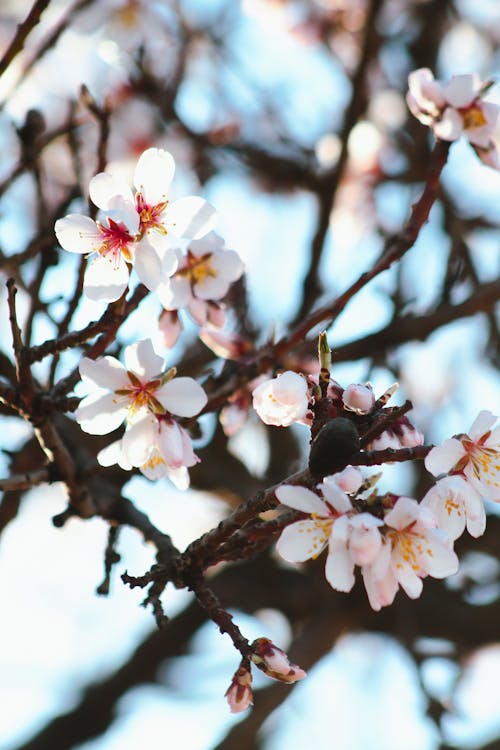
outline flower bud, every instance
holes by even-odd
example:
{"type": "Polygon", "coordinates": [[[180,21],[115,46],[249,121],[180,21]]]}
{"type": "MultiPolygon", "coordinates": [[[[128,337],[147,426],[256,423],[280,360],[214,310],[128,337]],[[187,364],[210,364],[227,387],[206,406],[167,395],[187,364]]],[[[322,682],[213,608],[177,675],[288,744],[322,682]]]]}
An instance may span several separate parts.
{"type": "Polygon", "coordinates": [[[342,398],[345,410],[353,411],[358,414],[366,414],[371,411],[375,402],[375,399],[372,388],[369,386],[358,384],[351,384],[344,390],[342,398]]]}
{"type": "Polygon", "coordinates": [[[287,683],[293,683],[304,678],[307,673],[296,665],[291,664],[286,653],[275,645],[267,638],[259,638],[253,642],[252,647],[253,652],[250,657],[253,663],[255,664],[271,678],[287,683]]]}
{"type": "Polygon", "coordinates": [[[250,668],[243,661],[240,666],[233,676],[231,683],[225,694],[231,713],[239,713],[245,710],[251,705],[253,705],[253,696],[251,688],[252,678],[250,668]]]}
{"type": "Polygon", "coordinates": [[[159,327],[163,335],[163,340],[166,347],[170,348],[174,346],[182,330],[182,326],[178,314],[178,310],[163,310],[160,316],[159,323],[159,327]]]}

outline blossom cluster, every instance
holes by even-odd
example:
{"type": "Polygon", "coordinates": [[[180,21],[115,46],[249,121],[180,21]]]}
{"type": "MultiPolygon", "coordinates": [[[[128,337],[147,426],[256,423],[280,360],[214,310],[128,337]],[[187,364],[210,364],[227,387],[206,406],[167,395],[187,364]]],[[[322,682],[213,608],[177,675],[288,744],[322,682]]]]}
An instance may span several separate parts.
{"type": "Polygon", "coordinates": [[[364,481],[360,469],[349,467],[339,473],[324,478],[314,491],[305,487],[283,484],[275,492],[281,503],[299,512],[304,517],[285,528],[277,543],[277,551],[287,561],[296,563],[315,558],[328,546],[325,568],[326,579],[335,590],[349,592],[355,584],[354,568],[359,565],[371,607],[376,610],[391,604],[400,585],[410,598],[417,598],[422,590],[422,579],[429,575],[436,578],[443,578],[457,572],[458,560],[453,550],[453,541],[467,528],[474,537],[484,533],[486,516],[482,498],[500,502],[500,427],[493,428],[498,418],[490,412],[482,411],[474,422],[468,435],[460,435],[431,450],[426,457],[426,466],[436,477],[444,474],[419,503],[412,498],[390,494],[379,496],[371,490],[372,480],[364,481]]]}
{"type": "Polygon", "coordinates": [[[500,110],[499,106],[492,102],[483,99],[492,82],[484,82],[475,74],[455,75],[445,84],[435,79],[431,71],[424,67],[411,73],[408,80],[409,88],[407,103],[412,113],[420,122],[431,127],[436,138],[446,141],[454,141],[465,135],[483,163],[496,169],[500,169],[500,159],[492,138],[500,110]]]}
{"type": "Polygon", "coordinates": [[[173,346],[181,330],[177,311],[184,307],[199,325],[211,324],[216,327],[224,326],[225,314],[221,300],[227,294],[230,284],[239,278],[243,271],[242,261],[234,250],[225,250],[223,239],[213,232],[216,216],[214,207],[201,197],[189,196],[171,202],[168,198],[175,170],[175,163],[171,154],[163,149],[151,148],[143,152],[136,165],[133,178],[134,192],[125,182],[105,172],[95,175],[89,183],[90,199],[100,211],[98,220],[79,214],[70,214],[55,223],[55,232],[59,242],[66,251],[93,256],[84,276],[84,293],[95,301],[113,302],[120,298],[129,284],[130,268],[134,268],[141,282],[151,291],[156,293],[166,312],[160,321],[167,346],[173,346]],[[189,243],[186,254],[179,245],[189,243]]]}
{"type": "Polygon", "coordinates": [[[82,358],[79,369],[82,380],[94,390],[81,401],[75,415],[82,429],[91,434],[108,434],[126,422],[126,428],[122,437],[99,452],[97,459],[102,466],[117,464],[127,471],[137,466],[147,478],[154,479],[166,476],[181,490],[189,485],[188,469],[199,461],[193,450],[188,433],[173,417],[192,417],[199,413],[208,400],[200,385],[190,377],[176,377],[175,367],[163,372],[163,359],[155,352],[150,338],[125,347],[125,367],[115,357],[107,356],[96,359],[82,358]]]}

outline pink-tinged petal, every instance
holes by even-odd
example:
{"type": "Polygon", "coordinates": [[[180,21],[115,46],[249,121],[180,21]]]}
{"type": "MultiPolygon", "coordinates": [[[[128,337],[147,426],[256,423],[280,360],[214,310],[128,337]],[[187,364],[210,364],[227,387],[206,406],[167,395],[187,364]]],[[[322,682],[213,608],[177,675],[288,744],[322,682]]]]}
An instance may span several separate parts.
{"type": "Polygon", "coordinates": [[[410,73],[408,77],[408,82],[410,93],[417,107],[424,110],[432,110],[434,111],[443,107],[445,103],[442,87],[439,81],[436,81],[430,69],[426,68],[422,68],[410,73]]]}
{"type": "Polygon", "coordinates": [[[423,585],[421,578],[413,571],[412,567],[397,550],[393,555],[392,566],[392,571],[396,579],[410,598],[415,599],[419,597],[422,591],[423,585]]]}
{"type": "Polygon", "coordinates": [[[195,284],[193,288],[195,296],[200,298],[203,300],[218,300],[225,296],[229,288],[229,282],[219,275],[215,276],[207,276],[195,284]]]}
{"type": "Polygon", "coordinates": [[[190,485],[190,480],[189,473],[186,467],[182,466],[180,468],[174,469],[167,468],[167,475],[170,480],[178,490],[184,491],[188,489],[190,485]]]}
{"type": "MultiPolygon", "coordinates": [[[[348,494],[355,494],[361,486],[363,482],[363,476],[358,468],[349,465],[344,469],[342,471],[335,474],[331,477],[342,491],[348,494]]],[[[326,477],[323,481],[330,480],[330,477],[326,477]]]]}
{"type": "MultiPolygon", "coordinates": [[[[477,461],[468,463],[464,469],[464,473],[466,477],[475,490],[483,497],[494,502],[500,502],[500,457],[497,451],[495,456],[488,455],[481,451],[482,455],[478,470],[477,461]]],[[[476,449],[475,454],[480,453],[476,449]]]]}
{"type": "Polygon", "coordinates": [[[292,371],[286,371],[274,381],[274,396],[283,404],[288,405],[295,404],[297,400],[302,399],[305,395],[307,391],[307,383],[304,377],[292,371]]]}
{"type": "Polygon", "coordinates": [[[466,74],[464,75],[455,75],[444,87],[444,95],[448,103],[455,108],[464,108],[470,105],[477,95],[481,86],[481,82],[477,75],[473,74],[466,74]]]}
{"type": "Polygon", "coordinates": [[[422,566],[429,575],[436,578],[444,578],[457,572],[459,563],[458,559],[450,544],[450,540],[444,535],[440,536],[437,530],[427,534],[423,540],[423,551],[421,555],[422,566]]]}
{"type": "Polygon", "coordinates": [[[211,253],[218,253],[224,250],[224,241],[222,237],[215,232],[211,231],[202,238],[198,240],[194,240],[189,243],[189,249],[192,254],[198,257],[211,253]]]}
{"type": "Polygon", "coordinates": [[[214,207],[203,198],[195,196],[190,196],[178,200],[169,205],[165,214],[165,224],[167,231],[171,232],[174,236],[190,239],[198,239],[213,229],[216,222],[216,212],[214,207]]]}
{"type": "Polygon", "coordinates": [[[116,261],[110,253],[105,256],[99,255],[95,257],[88,267],[84,279],[84,291],[87,297],[95,301],[112,302],[120,298],[127,288],[129,280],[129,271],[127,265],[121,256],[116,261]]]}
{"type": "Polygon", "coordinates": [[[107,388],[114,391],[124,387],[128,384],[128,378],[124,366],[115,358],[111,356],[100,357],[95,360],[85,357],[80,360],[79,369],[80,375],[83,381],[92,383],[103,389],[107,388]]]}
{"type": "Polygon", "coordinates": [[[170,422],[162,422],[158,443],[160,451],[167,463],[169,469],[176,469],[185,465],[184,456],[184,442],[180,426],[174,421],[170,422]]]}
{"type": "Polygon", "coordinates": [[[138,161],[134,174],[134,185],[137,191],[141,193],[144,198],[146,203],[153,206],[163,202],[167,199],[169,191],[175,170],[175,163],[173,157],[169,152],[162,149],[150,148],[143,152],[138,161]]]}
{"type": "Polygon", "coordinates": [[[130,188],[122,181],[105,172],[101,172],[96,175],[90,180],[89,187],[89,194],[92,201],[96,206],[106,211],[110,209],[112,200],[119,196],[133,204],[133,197],[130,188]]]}
{"type": "Polygon", "coordinates": [[[363,513],[351,520],[352,526],[351,534],[349,544],[349,551],[354,562],[358,565],[362,566],[371,565],[379,555],[382,544],[382,540],[380,532],[377,526],[383,522],[367,513],[363,513]]]}
{"type": "Polygon", "coordinates": [[[371,387],[360,384],[351,384],[343,391],[342,399],[345,409],[352,411],[358,414],[366,414],[370,412],[375,402],[375,397],[371,387]]]}
{"type": "Polygon", "coordinates": [[[127,414],[127,398],[117,396],[113,393],[95,393],[83,399],[75,413],[75,417],[82,430],[91,434],[106,434],[115,430],[123,421],[127,414]]]}
{"type": "Polygon", "coordinates": [[[126,461],[130,463],[132,466],[139,467],[146,463],[151,453],[152,447],[159,432],[159,427],[156,419],[148,414],[139,419],[127,428],[122,438],[122,451],[126,461]]]}
{"type": "Polygon", "coordinates": [[[489,126],[493,130],[500,116],[500,105],[489,101],[481,101],[480,106],[481,110],[489,126]]]}
{"type": "Polygon", "coordinates": [[[479,513],[473,517],[468,515],[467,520],[467,529],[469,533],[472,537],[476,538],[484,534],[486,526],[486,514],[484,506],[481,501],[481,509],[479,513]]]}
{"type": "Polygon", "coordinates": [[[242,274],[244,269],[244,265],[240,257],[236,251],[230,250],[227,250],[212,254],[211,263],[212,267],[216,273],[228,282],[235,282],[242,274]]]}
{"type": "Polygon", "coordinates": [[[318,526],[314,521],[308,520],[304,520],[292,524],[284,529],[277,543],[276,548],[279,555],[289,562],[303,562],[311,558],[315,559],[319,555],[326,545],[328,538],[323,526],[318,526]]]}
{"type": "Polygon", "coordinates": [[[483,164],[491,168],[496,170],[500,170],[500,157],[493,143],[491,143],[488,148],[484,149],[482,148],[474,147],[477,155],[483,164]]]}
{"type": "Polygon", "coordinates": [[[485,441],[483,446],[494,449],[498,451],[500,448],[500,425],[491,431],[489,437],[485,441]]]}
{"type": "Polygon", "coordinates": [[[441,480],[433,487],[429,491],[421,501],[421,507],[427,507],[432,511],[435,517],[439,528],[446,532],[451,539],[457,539],[463,532],[465,528],[466,518],[465,509],[462,502],[455,495],[446,485],[439,484],[446,480],[441,480]]]}
{"type": "Polygon", "coordinates": [[[211,326],[218,328],[224,328],[226,321],[226,313],[225,306],[217,304],[214,302],[209,302],[207,305],[207,323],[211,326]]]}
{"type": "MultiPolygon", "coordinates": [[[[183,256],[181,252],[175,248],[171,247],[161,248],[161,273],[163,278],[170,277],[177,269],[181,261],[182,263],[183,256]]],[[[154,237],[148,232],[148,239],[149,241],[154,237]]],[[[158,246],[154,245],[155,249],[158,250],[158,246]]]]}
{"type": "Polygon", "coordinates": [[[203,409],[207,402],[207,395],[201,386],[193,379],[189,377],[175,377],[156,391],[156,397],[170,413],[182,417],[193,417],[203,409]]]}
{"type": "Polygon", "coordinates": [[[149,289],[154,291],[160,282],[161,272],[161,261],[156,251],[148,242],[143,239],[136,247],[134,267],[137,274],[141,282],[149,289]]]}
{"type": "Polygon", "coordinates": [[[70,214],[65,217],[56,221],[54,229],[57,239],[61,246],[67,251],[76,253],[85,254],[97,251],[102,246],[102,236],[95,222],[88,217],[77,214],[70,214]]]}
{"type": "Polygon", "coordinates": [[[381,542],[382,542],[379,553],[371,565],[369,566],[371,575],[374,580],[384,579],[388,574],[390,567],[392,551],[392,544],[384,537],[382,537],[381,542]]]}
{"type": "Polygon", "coordinates": [[[373,573],[373,566],[362,568],[363,579],[370,605],[375,611],[379,611],[383,607],[392,604],[398,589],[399,585],[391,570],[387,571],[384,577],[380,578],[376,578],[373,573]]]}
{"type": "Polygon", "coordinates": [[[465,452],[464,448],[461,442],[453,437],[444,441],[443,446],[433,447],[425,459],[425,466],[428,471],[435,476],[447,473],[452,469],[463,456],[465,452]]]}
{"type": "Polygon", "coordinates": [[[112,443],[97,454],[97,460],[100,465],[107,467],[117,464],[124,470],[130,470],[133,468],[131,464],[126,461],[121,448],[121,439],[112,443]]]}
{"type": "Polygon", "coordinates": [[[433,125],[433,131],[436,137],[439,139],[447,141],[455,141],[463,134],[463,121],[461,116],[456,110],[449,107],[444,112],[440,120],[435,122],[433,125]]]}
{"type": "Polygon", "coordinates": [[[181,433],[181,437],[183,449],[183,465],[187,467],[191,467],[195,465],[200,462],[199,458],[194,452],[191,440],[186,430],[181,427],[178,427],[181,433]]]}
{"type": "Polygon", "coordinates": [[[157,448],[154,448],[151,452],[147,460],[140,468],[141,473],[147,478],[152,481],[155,481],[168,475],[168,468],[166,462],[159,452],[157,448]]]}
{"type": "Polygon", "coordinates": [[[478,415],[471,426],[469,433],[470,437],[474,440],[476,440],[489,431],[496,424],[498,417],[488,410],[482,410],[478,415]]]}
{"type": "Polygon", "coordinates": [[[437,113],[430,114],[426,111],[422,109],[416,98],[409,92],[407,92],[406,97],[406,102],[409,109],[413,116],[419,120],[423,124],[429,126],[434,122],[437,113]]]}
{"type": "Polygon", "coordinates": [[[419,505],[416,500],[411,498],[402,496],[396,502],[393,509],[388,512],[384,517],[384,521],[387,525],[400,531],[405,529],[416,521],[419,516],[419,505]]]}
{"type": "Polygon", "coordinates": [[[491,141],[492,129],[490,125],[485,125],[480,127],[466,128],[465,132],[471,144],[480,148],[487,149],[491,146],[491,141]]]}
{"type": "Polygon", "coordinates": [[[107,214],[112,220],[119,224],[124,224],[130,235],[135,235],[139,232],[140,224],[140,218],[135,206],[131,201],[126,199],[121,196],[115,196],[110,202],[107,214]]]}
{"type": "Polygon", "coordinates": [[[161,373],[163,369],[164,361],[162,357],[157,354],[153,347],[151,339],[146,339],[137,342],[126,347],[124,355],[127,370],[131,371],[144,380],[149,380],[155,377],[161,373]]]}
{"type": "Polygon", "coordinates": [[[296,510],[311,514],[316,514],[320,517],[327,517],[329,514],[326,506],[319,496],[307,488],[303,487],[285,484],[277,488],[275,492],[276,496],[281,503],[296,510]]]}
{"type": "Polygon", "coordinates": [[[330,505],[339,513],[346,513],[352,509],[352,504],[346,493],[341,490],[333,475],[325,478],[324,479],[320,486],[323,495],[330,505]]]}
{"type": "Polygon", "coordinates": [[[336,590],[344,592],[349,592],[352,588],[355,582],[354,571],[354,563],[345,545],[340,540],[330,539],[329,547],[329,551],[325,565],[325,576],[329,584],[336,590]]]}
{"type": "Polygon", "coordinates": [[[176,343],[182,330],[182,325],[178,315],[177,311],[163,310],[160,316],[159,323],[159,327],[163,335],[163,343],[168,348],[172,348],[176,343]]]}
{"type": "Polygon", "coordinates": [[[190,315],[193,319],[199,326],[203,326],[207,324],[208,310],[208,304],[206,301],[192,297],[189,301],[187,305],[187,309],[190,315]]]}
{"type": "Polygon", "coordinates": [[[220,422],[225,435],[229,437],[235,434],[243,427],[248,417],[248,410],[236,404],[230,404],[222,408],[219,417],[220,422]]]}
{"type": "Polygon", "coordinates": [[[159,284],[155,291],[163,307],[167,310],[178,310],[186,306],[192,298],[190,284],[187,278],[179,276],[175,276],[166,280],[159,284]]]}

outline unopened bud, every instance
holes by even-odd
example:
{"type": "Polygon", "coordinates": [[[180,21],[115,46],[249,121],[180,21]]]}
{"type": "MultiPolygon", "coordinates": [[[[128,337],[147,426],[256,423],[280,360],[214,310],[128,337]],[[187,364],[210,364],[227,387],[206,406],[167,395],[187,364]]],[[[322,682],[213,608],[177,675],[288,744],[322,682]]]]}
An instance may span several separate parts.
{"type": "Polygon", "coordinates": [[[358,384],[350,384],[344,391],[342,397],[344,408],[361,415],[366,414],[371,411],[375,403],[375,399],[372,388],[370,386],[358,384]]]}
{"type": "Polygon", "coordinates": [[[233,676],[231,683],[225,694],[231,713],[239,713],[245,710],[251,705],[253,705],[253,696],[251,687],[252,681],[252,677],[249,663],[242,662],[240,666],[233,676]]]}
{"type": "Polygon", "coordinates": [[[252,653],[249,659],[270,677],[277,680],[287,683],[293,683],[304,678],[307,673],[297,665],[291,664],[286,653],[281,649],[276,646],[268,638],[259,638],[252,643],[252,653]]]}
{"type": "Polygon", "coordinates": [[[179,318],[177,310],[163,310],[160,316],[159,323],[159,327],[163,335],[163,341],[166,347],[169,348],[173,347],[177,341],[182,329],[182,325],[179,318]]]}

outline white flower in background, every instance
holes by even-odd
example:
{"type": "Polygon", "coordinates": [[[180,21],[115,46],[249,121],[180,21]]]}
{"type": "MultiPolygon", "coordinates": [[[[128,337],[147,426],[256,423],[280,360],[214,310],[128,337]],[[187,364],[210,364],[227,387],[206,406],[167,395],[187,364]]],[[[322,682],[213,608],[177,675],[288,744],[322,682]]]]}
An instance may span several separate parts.
{"type": "Polygon", "coordinates": [[[500,163],[491,137],[500,111],[499,106],[482,98],[489,87],[488,83],[482,82],[476,74],[459,75],[453,76],[449,82],[445,84],[434,79],[432,72],[425,67],[411,73],[408,78],[409,88],[407,102],[411,112],[422,123],[431,127],[436,137],[446,141],[455,141],[464,133],[480,158],[488,166],[500,169],[500,163]]]}
{"type": "Polygon", "coordinates": [[[309,559],[316,559],[328,544],[328,554],[325,566],[325,576],[332,587],[337,590],[346,592],[351,590],[354,584],[354,565],[370,565],[380,552],[381,538],[378,528],[384,523],[369,513],[356,513],[350,500],[334,481],[324,481],[321,486],[323,499],[307,488],[288,485],[281,485],[275,492],[281,503],[307,514],[309,518],[291,524],[284,529],[277,543],[277,551],[288,562],[302,562],[309,559]]]}
{"type": "Polygon", "coordinates": [[[165,310],[175,310],[186,308],[196,323],[203,326],[208,323],[216,327],[223,327],[225,320],[224,309],[216,302],[222,299],[227,293],[231,284],[239,278],[243,272],[243,264],[238,254],[233,250],[225,249],[223,238],[212,232],[205,237],[191,242],[185,256],[181,251],[177,250],[177,269],[173,275],[168,267],[163,271],[165,277],[156,291],[165,310]]]}
{"type": "Polygon", "coordinates": [[[454,438],[447,439],[442,445],[432,449],[425,459],[425,466],[435,477],[443,474],[462,475],[481,496],[496,502],[500,502],[500,425],[495,427],[498,417],[486,410],[482,410],[470,428],[470,434],[461,434],[454,438]]]}
{"type": "Polygon", "coordinates": [[[480,496],[472,486],[461,475],[453,475],[441,479],[430,489],[421,502],[421,506],[430,508],[436,518],[439,527],[454,540],[462,534],[466,526],[469,533],[474,537],[478,537],[484,533],[486,522],[485,508],[480,496]]]}
{"type": "Polygon", "coordinates": [[[91,218],[77,214],[70,214],[55,223],[55,232],[61,247],[71,252],[96,255],[87,269],[84,280],[84,291],[91,299],[110,302],[119,298],[127,288],[129,277],[129,264],[134,266],[141,281],[153,291],[159,284],[162,268],[165,273],[172,273],[178,264],[174,249],[165,248],[166,237],[194,239],[201,237],[214,227],[215,209],[201,197],[191,196],[171,202],[167,198],[175,169],[175,162],[170,153],[161,149],[149,148],[140,156],[134,174],[135,195],[127,184],[104,172],[98,174],[90,180],[89,191],[92,202],[105,213],[102,221],[94,222],[91,218]],[[161,260],[158,251],[164,256],[161,260]]]}
{"type": "Polygon", "coordinates": [[[125,367],[115,357],[107,356],[96,359],[82,358],[79,369],[82,380],[97,388],[97,391],[84,398],[75,413],[75,417],[83,430],[92,434],[106,434],[117,428],[126,418],[128,422],[133,422],[145,413],[161,414],[168,412],[184,417],[190,417],[199,412],[206,403],[206,395],[202,388],[191,378],[184,377],[174,378],[167,373],[168,382],[162,377],[163,359],[154,350],[151,340],[147,339],[125,347],[125,367]]]}
{"type": "Polygon", "coordinates": [[[372,410],[375,402],[375,398],[371,385],[351,384],[344,391],[342,395],[342,399],[344,407],[347,410],[352,411],[360,415],[366,414],[372,410]]]}
{"type": "Polygon", "coordinates": [[[309,389],[307,381],[304,377],[292,371],[286,371],[277,377],[263,382],[253,392],[253,406],[258,415],[265,424],[280,426],[288,426],[295,422],[305,418],[308,410],[309,394],[309,389]]]}
{"type": "Polygon", "coordinates": [[[267,638],[258,638],[252,644],[252,653],[250,656],[251,661],[259,667],[265,674],[274,679],[290,684],[302,679],[308,674],[297,665],[291,663],[286,653],[267,638]]]}
{"type": "Polygon", "coordinates": [[[372,608],[378,610],[382,607],[391,604],[400,584],[410,598],[418,598],[422,590],[422,579],[428,575],[437,578],[443,578],[453,574],[458,568],[458,560],[452,548],[452,542],[440,529],[436,528],[436,519],[429,509],[418,504],[416,500],[406,497],[400,497],[384,518],[383,542],[377,557],[371,564],[364,566],[362,570],[365,586],[372,608]]]}
{"type": "Polygon", "coordinates": [[[253,704],[253,696],[251,687],[252,679],[251,670],[244,666],[240,666],[233,676],[231,683],[225,694],[231,713],[239,713],[245,710],[253,704]]]}
{"type": "MultiPolygon", "coordinates": [[[[99,463],[104,466],[117,464],[126,471],[136,467],[149,479],[154,480],[167,476],[179,490],[187,489],[190,482],[188,468],[198,463],[200,459],[195,454],[188,434],[171,415],[176,413],[174,406],[169,414],[156,415],[149,413],[144,414],[127,428],[122,438],[100,451],[97,457],[99,463]]],[[[192,382],[184,387],[194,397],[192,414],[183,414],[183,416],[193,416],[199,412],[199,392],[200,386],[192,379],[184,378],[192,382]]]]}

